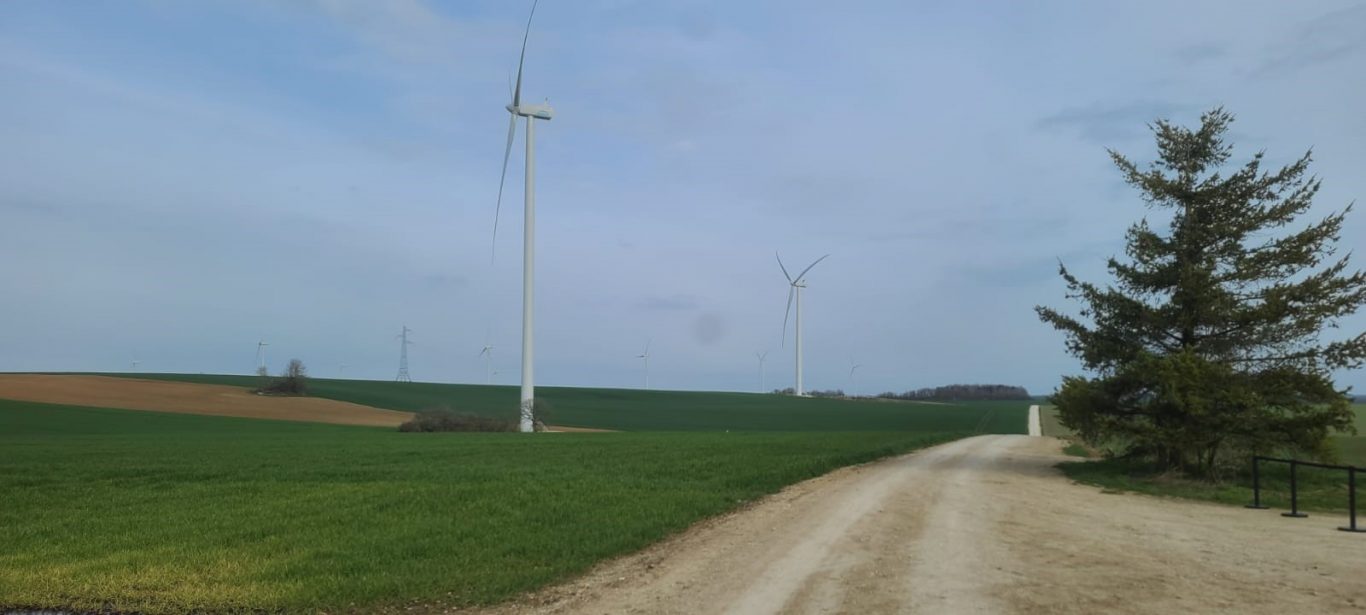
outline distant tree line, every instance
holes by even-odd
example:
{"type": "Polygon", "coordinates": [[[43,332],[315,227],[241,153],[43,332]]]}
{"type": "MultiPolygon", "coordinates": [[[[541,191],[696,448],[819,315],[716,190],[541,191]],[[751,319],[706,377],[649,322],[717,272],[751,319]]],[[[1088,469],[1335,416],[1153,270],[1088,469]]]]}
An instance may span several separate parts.
{"type": "MultiPolygon", "coordinates": [[[[805,396],[823,398],[842,398],[847,397],[845,393],[842,389],[832,389],[830,390],[809,390],[805,392],[805,396]]],[[[775,389],[771,393],[779,395],[795,395],[795,389],[791,387],[775,389]]]]}
{"type": "MultiPolygon", "coordinates": [[[[967,400],[1028,400],[1033,398],[1024,387],[998,384],[955,384],[944,386],[911,390],[902,393],[886,392],[877,395],[878,398],[905,400],[945,401],[967,400]]],[[[842,389],[806,390],[806,396],[822,398],[843,398],[850,397],[842,389]]],[[[773,389],[772,394],[783,395],[794,395],[795,391],[792,387],[773,389]]]]}
{"type": "Polygon", "coordinates": [[[1024,387],[998,384],[956,384],[908,391],[902,393],[886,392],[877,396],[881,398],[907,400],[951,401],[956,400],[1027,400],[1032,398],[1024,387]]]}

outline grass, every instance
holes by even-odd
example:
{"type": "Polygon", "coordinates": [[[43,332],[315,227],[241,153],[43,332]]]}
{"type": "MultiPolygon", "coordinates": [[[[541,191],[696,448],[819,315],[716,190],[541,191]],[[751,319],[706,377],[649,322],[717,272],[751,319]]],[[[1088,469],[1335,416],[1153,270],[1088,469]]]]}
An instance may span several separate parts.
{"type": "MultiPolygon", "coordinates": [[[[1074,480],[1113,491],[1125,491],[1243,505],[1253,502],[1252,477],[1250,471],[1230,478],[1218,484],[1158,474],[1149,465],[1111,459],[1059,464],[1061,470],[1074,480]]],[[[1344,513],[1348,510],[1348,489],[1346,471],[1302,467],[1297,470],[1298,507],[1303,510],[1344,513]]],[[[1261,504],[1280,509],[1291,508],[1288,465],[1263,463],[1261,469],[1261,504]]],[[[1338,457],[1337,463],[1366,468],[1366,435],[1337,436],[1333,438],[1338,457]]],[[[1354,404],[1358,431],[1366,434],[1366,404],[1354,404]]],[[[1064,452],[1085,457],[1085,448],[1071,443],[1064,452]]],[[[1358,485],[1366,492],[1366,473],[1358,473],[1358,485]]],[[[1358,508],[1362,505],[1363,496],[1358,493],[1358,508]]]]}
{"type": "Polygon", "coordinates": [[[1062,438],[1069,438],[1073,432],[1061,424],[1056,406],[1051,405],[1040,405],[1040,423],[1042,434],[1046,436],[1062,438]]]}
{"type": "MultiPolygon", "coordinates": [[[[892,401],[824,399],[745,393],[660,391],[649,390],[537,387],[537,398],[547,400],[553,409],[550,422],[559,425],[630,431],[937,431],[941,430],[1015,434],[1026,433],[1028,401],[925,404],[892,401]]],[[[309,395],[394,410],[413,411],[449,405],[453,410],[513,419],[517,410],[519,391],[518,387],[323,379],[310,380],[309,395]]],[[[237,376],[172,374],[121,374],[130,377],[250,387],[260,384],[257,376],[237,376]]]]}
{"type": "Polygon", "coordinates": [[[1338,436],[1334,438],[1334,444],[1341,462],[1350,465],[1366,468],[1366,403],[1359,403],[1352,405],[1356,415],[1355,425],[1359,433],[1354,436],[1338,436]]]}
{"type": "MultiPolygon", "coordinates": [[[[705,518],[837,467],[913,450],[965,434],[923,431],[758,433],[406,434],[384,429],[72,407],[0,400],[0,608],[159,613],[243,611],[398,611],[411,604],[454,606],[492,603],[577,573],[603,559],[636,550],[705,518]]],[[[951,413],[932,413],[951,427],[965,424],[951,413]]],[[[888,405],[912,415],[929,407],[888,405]]],[[[933,421],[910,417],[900,424],[933,425],[933,421]]],[[[666,425],[663,414],[641,409],[666,425]]],[[[806,417],[807,429],[822,421],[806,417]]]]}
{"type": "Polygon", "coordinates": [[[1075,442],[1069,442],[1063,449],[1063,453],[1070,456],[1084,458],[1088,458],[1091,456],[1091,452],[1084,446],[1075,442]]]}
{"type": "MultiPolygon", "coordinates": [[[[1155,473],[1150,466],[1111,459],[1059,464],[1059,468],[1073,480],[1111,491],[1123,491],[1209,501],[1232,505],[1245,505],[1254,501],[1250,474],[1237,476],[1218,483],[1187,479],[1155,473]]],[[[1345,471],[1300,467],[1297,473],[1299,508],[1303,510],[1337,513],[1345,513],[1348,509],[1348,491],[1345,471]]],[[[1261,464],[1261,503],[1275,509],[1290,509],[1289,470],[1286,464],[1261,464]]],[[[1358,506],[1366,499],[1358,493],[1358,506]]],[[[1360,519],[1358,523],[1366,523],[1366,519],[1360,519]]]]}

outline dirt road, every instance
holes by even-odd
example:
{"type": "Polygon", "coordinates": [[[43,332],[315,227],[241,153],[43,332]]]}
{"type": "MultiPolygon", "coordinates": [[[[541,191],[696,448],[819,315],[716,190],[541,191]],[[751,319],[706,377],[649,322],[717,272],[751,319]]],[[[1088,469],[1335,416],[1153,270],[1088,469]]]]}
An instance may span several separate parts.
{"type": "Polygon", "coordinates": [[[705,523],[648,550],[601,566],[581,579],[493,609],[489,613],[1269,613],[1366,613],[1366,536],[1334,531],[1344,520],[1318,515],[1305,519],[1284,519],[1275,513],[1134,495],[1107,494],[1069,481],[1052,468],[1061,458],[1057,439],[1020,436],[981,436],[939,446],[913,455],[841,471],[794,486],[743,511],[705,523]]]}

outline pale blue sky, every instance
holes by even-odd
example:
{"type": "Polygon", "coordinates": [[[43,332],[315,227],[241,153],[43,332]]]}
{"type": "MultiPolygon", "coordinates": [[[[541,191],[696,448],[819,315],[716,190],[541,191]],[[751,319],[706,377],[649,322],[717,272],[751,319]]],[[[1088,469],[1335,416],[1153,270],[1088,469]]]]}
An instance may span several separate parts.
{"type": "MultiPolygon", "coordinates": [[[[1366,198],[1366,3],[1358,2],[783,2],[544,0],[532,34],[524,90],[529,99],[549,98],[558,116],[538,126],[538,382],[551,385],[640,386],[640,349],[652,338],[651,384],[660,388],[753,390],[759,385],[755,351],[769,350],[769,388],[792,384],[791,345],[779,347],[786,286],[772,255],[777,249],[792,266],[834,254],[811,273],[806,306],[807,386],[873,392],[957,382],[1004,382],[1046,393],[1076,367],[1056,332],[1036,321],[1034,304],[1066,305],[1055,261],[1099,281],[1104,257],[1121,252],[1124,228],[1146,210],[1109,164],[1106,146],[1145,160],[1153,149],[1143,124],[1160,116],[1191,124],[1203,109],[1222,104],[1238,115],[1239,160],[1262,148],[1281,163],[1313,146],[1323,185],[1316,216],[1366,198]],[[850,358],[863,366],[850,383],[850,358]]],[[[495,261],[489,264],[490,231],[506,124],[505,105],[528,3],[405,1],[60,2],[8,0],[0,9],[0,370],[125,370],[135,358],[149,371],[247,372],[259,337],[269,341],[273,369],[298,356],[319,376],[394,377],[401,325],[413,328],[412,375],[419,380],[483,382],[482,344],[494,343],[499,383],[516,383],[520,317],[521,164],[514,155],[495,261]]],[[[1343,248],[1366,248],[1366,212],[1349,217],[1343,248]]],[[[1343,323],[1343,335],[1366,329],[1366,314],[1343,323]]],[[[1342,375],[1343,383],[1366,384],[1359,373],[1342,375]]]]}

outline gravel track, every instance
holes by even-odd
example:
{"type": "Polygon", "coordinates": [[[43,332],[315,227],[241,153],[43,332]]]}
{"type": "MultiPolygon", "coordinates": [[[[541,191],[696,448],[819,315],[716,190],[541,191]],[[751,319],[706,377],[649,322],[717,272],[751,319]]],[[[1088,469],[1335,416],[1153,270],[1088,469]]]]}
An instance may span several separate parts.
{"type": "Polygon", "coordinates": [[[978,436],[927,449],[911,455],[841,470],[794,486],[731,515],[713,519],[639,553],[601,565],[580,579],[483,611],[487,613],[1168,613],[1366,613],[1366,536],[1334,531],[1344,520],[1322,515],[1292,521],[1270,512],[1129,494],[1110,494],[1068,481],[1052,466],[1063,460],[1058,439],[1022,436],[978,436]]]}

